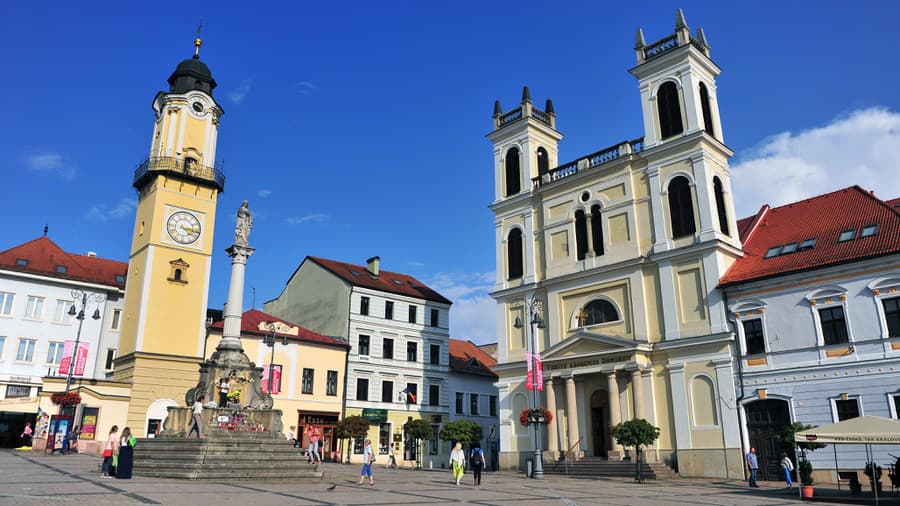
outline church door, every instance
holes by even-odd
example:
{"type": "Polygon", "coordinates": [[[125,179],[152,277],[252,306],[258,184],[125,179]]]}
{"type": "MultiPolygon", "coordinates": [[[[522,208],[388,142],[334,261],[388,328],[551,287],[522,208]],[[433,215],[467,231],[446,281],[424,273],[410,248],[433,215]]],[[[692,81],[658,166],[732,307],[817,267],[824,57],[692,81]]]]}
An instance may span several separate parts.
{"type": "Polygon", "coordinates": [[[608,407],[607,392],[603,390],[596,390],[591,397],[591,433],[593,445],[593,452],[594,456],[608,458],[609,433],[608,422],[607,418],[608,414],[608,407]]]}
{"type": "Polygon", "coordinates": [[[793,452],[789,445],[783,445],[779,443],[776,436],[790,424],[789,407],[787,401],[771,399],[752,402],[745,407],[750,446],[756,448],[759,467],[758,476],[760,480],[778,481],[783,479],[780,468],[781,452],[787,452],[793,459],[793,452]]]}

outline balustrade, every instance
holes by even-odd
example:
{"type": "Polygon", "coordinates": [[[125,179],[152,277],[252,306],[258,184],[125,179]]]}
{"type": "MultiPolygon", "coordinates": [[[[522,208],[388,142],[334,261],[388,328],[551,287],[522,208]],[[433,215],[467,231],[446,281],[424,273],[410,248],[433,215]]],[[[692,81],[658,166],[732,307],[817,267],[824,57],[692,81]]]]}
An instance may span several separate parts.
{"type": "Polygon", "coordinates": [[[647,46],[644,50],[645,59],[650,59],[678,46],[678,42],[677,35],[671,35],[647,46]]]}

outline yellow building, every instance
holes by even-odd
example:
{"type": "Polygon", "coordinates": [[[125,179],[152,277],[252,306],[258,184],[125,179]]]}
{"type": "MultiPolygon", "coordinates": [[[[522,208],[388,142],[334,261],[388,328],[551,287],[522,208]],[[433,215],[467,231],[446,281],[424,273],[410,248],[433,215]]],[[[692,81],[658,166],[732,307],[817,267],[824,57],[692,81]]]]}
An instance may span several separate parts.
{"type": "MultiPolygon", "coordinates": [[[[321,434],[323,459],[330,460],[340,444],[334,439],[334,430],[341,417],[347,356],[349,346],[340,340],[322,335],[252,308],[243,313],[241,323],[241,339],[245,354],[252,362],[264,368],[262,376],[264,391],[268,392],[269,378],[274,386],[272,393],[275,408],[283,411],[282,421],[287,435],[290,427],[296,427],[294,433],[304,448],[308,447],[307,429],[314,425],[321,434]],[[270,376],[270,363],[274,366],[270,376]]],[[[209,325],[209,336],[204,349],[211,351],[215,349],[222,337],[223,321],[209,325]]],[[[219,388],[219,398],[211,400],[222,406],[225,388],[219,388]]],[[[236,386],[228,384],[228,389],[234,393],[236,386]]]]}

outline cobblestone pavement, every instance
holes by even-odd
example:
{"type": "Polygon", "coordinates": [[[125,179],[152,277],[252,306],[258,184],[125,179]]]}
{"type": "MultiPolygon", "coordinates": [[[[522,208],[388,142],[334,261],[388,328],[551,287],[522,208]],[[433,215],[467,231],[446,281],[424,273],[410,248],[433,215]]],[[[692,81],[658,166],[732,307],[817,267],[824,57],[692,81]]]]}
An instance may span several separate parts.
{"type": "Polygon", "coordinates": [[[795,491],[791,493],[778,484],[750,490],[743,482],[729,481],[708,482],[683,479],[650,481],[642,485],[627,480],[548,477],[542,481],[530,480],[518,473],[485,473],[482,487],[473,487],[468,473],[460,486],[455,486],[449,471],[423,471],[375,469],[375,486],[358,486],[358,465],[324,464],[325,477],[322,481],[290,483],[237,482],[227,483],[199,482],[137,477],[131,480],[101,479],[98,472],[100,459],[85,455],[46,455],[0,449],[0,504],[33,505],[70,503],[95,505],[156,504],[176,505],[221,504],[248,504],[254,506],[324,504],[362,505],[470,504],[511,506],[554,505],[772,505],[800,504],[795,491]]]}

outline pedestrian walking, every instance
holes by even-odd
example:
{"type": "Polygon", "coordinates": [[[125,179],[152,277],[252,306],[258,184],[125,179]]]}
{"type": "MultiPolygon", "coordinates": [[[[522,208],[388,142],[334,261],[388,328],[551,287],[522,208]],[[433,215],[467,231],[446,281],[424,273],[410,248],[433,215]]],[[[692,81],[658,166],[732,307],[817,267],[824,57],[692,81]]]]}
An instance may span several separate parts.
{"type": "Polygon", "coordinates": [[[111,478],[110,472],[112,468],[113,456],[118,450],[117,444],[118,442],[118,427],[114,424],[109,432],[108,437],[105,443],[102,455],[103,458],[100,477],[104,478],[111,478]]]}
{"type": "Polygon", "coordinates": [[[781,467],[784,473],[784,474],[788,489],[792,489],[792,481],[791,474],[794,469],[794,465],[788,456],[786,452],[782,453],[781,467]]]}
{"type": "Polygon", "coordinates": [[[28,447],[32,447],[32,442],[33,430],[31,426],[30,422],[26,422],[24,429],[20,436],[23,442],[23,446],[28,447]]]}
{"type": "Polygon", "coordinates": [[[203,437],[202,430],[202,420],[203,402],[206,396],[200,395],[195,401],[192,407],[192,424],[187,436],[189,437],[196,430],[198,439],[203,437]]]}
{"type": "Polygon", "coordinates": [[[374,486],[374,479],[372,471],[372,464],[375,460],[375,456],[372,448],[370,439],[366,438],[363,455],[363,464],[361,472],[361,476],[358,485],[362,485],[366,477],[368,477],[370,486],[374,486]]]}
{"type": "Polygon", "coordinates": [[[477,443],[471,451],[469,460],[470,466],[473,472],[474,482],[474,486],[480,486],[481,483],[482,471],[486,464],[483,449],[477,443]]]}
{"type": "Polygon", "coordinates": [[[322,462],[321,455],[319,454],[318,445],[320,434],[318,430],[315,426],[311,425],[307,429],[307,434],[309,441],[308,451],[310,460],[314,464],[322,462]]]}
{"type": "Polygon", "coordinates": [[[115,477],[118,479],[131,479],[132,475],[133,461],[133,449],[136,443],[136,439],[132,434],[129,427],[125,427],[120,438],[118,456],[116,464],[116,472],[115,477]]]}
{"type": "Polygon", "coordinates": [[[749,472],[748,475],[749,486],[751,487],[758,488],[757,479],[758,465],[758,461],[755,448],[751,447],[749,452],[746,456],[746,461],[749,472]]]}
{"type": "Polygon", "coordinates": [[[453,474],[456,481],[456,485],[459,485],[464,474],[465,458],[461,443],[457,442],[450,455],[450,462],[453,474]]]}

